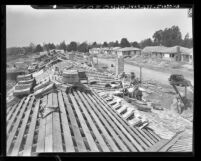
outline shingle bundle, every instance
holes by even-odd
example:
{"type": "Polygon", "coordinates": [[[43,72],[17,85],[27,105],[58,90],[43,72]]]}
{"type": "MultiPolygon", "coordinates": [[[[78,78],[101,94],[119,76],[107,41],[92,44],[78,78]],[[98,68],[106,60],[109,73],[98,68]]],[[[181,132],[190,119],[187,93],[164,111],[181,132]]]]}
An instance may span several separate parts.
{"type": "Polygon", "coordinates": [[[70,83],[68,84],[79,83],[80,82],[78,72],[77,70],[64,70],[62,74],[63,75],[63,79],[62,79],[64,83],[70,83]]]}

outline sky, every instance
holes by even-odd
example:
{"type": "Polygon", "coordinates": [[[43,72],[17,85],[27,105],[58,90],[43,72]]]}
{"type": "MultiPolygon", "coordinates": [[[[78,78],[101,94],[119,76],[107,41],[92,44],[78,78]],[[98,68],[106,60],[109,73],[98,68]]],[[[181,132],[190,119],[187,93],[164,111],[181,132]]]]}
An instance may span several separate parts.
{"type": "Polygon", "coordinates": [[[172,27],[174,25],[179,26],[183,39],[187,32],[192,38],[192,18],[187,17],[187,9],[67,9],[49,10],[45,9],[41,10],[37,10],[28,5],[8,5],[6,8],[6,33],[7,47],[17,47],[28,46],[31,42],[35,44],[52,43],[58,44],[63,41],[67,43],[74,41],[81,43],[85,41],[92,43],[95,41],[99,43],[114,41],[118,40],[119,42],[123,38],[127,38],[131,42],[144,40],[153,36],[154,32],[158,30],[172,27]]]}

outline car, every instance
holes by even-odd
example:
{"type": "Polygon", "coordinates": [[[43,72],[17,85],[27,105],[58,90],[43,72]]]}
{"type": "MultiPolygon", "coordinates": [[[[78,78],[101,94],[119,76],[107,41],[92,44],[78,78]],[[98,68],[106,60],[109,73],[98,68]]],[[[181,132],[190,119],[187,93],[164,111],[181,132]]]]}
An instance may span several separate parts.
{"type": "Polygon", "coordinates": [[[183,75],[177,74],[172,74],[168,80],[169,80],[170,84],[174,85],[172,84],[183,87],[185,86],[189,86],[189,81],[185,79],[183,75]]]}
{"type": "Polygon", "coordinates": [[[131,56],[127,55],[129,56],[124,56],[124,58],[131,58],[131,56]]]}

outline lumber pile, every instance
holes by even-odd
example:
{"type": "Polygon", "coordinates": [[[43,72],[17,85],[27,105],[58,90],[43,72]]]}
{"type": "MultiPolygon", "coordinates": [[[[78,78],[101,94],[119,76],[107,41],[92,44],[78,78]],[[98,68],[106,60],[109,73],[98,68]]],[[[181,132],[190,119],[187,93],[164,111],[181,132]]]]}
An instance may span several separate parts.
{"type": "Polygon", "coordinates": [[[15,89],[13,93],[13,95],[19,97],[23,96],[28,95],[31,93],[32,89],[36,82],[35,78],[33,78],[32,74],[27,74],[29,75],[19,75],[17,78],[18,83],[17,84],[15,87],[15,89]]]}
{"type": "Polygon", "coordinates": [[[43,88],[39,89],[38,90],[34,92],[35,98],[40,98],[45,95],[47,94],[55,91],[56,87],[54,83],[52,83],[48,85],[43,88]]]}
{"type": "Polygon", "coordinates": [[[79,79],[78,71],[76,70],[64,70],[62,74],[63,75],[63,79],[62,79],[64,83],[72,84],[75,83],[79,83],[80,80],[79,79]]]}

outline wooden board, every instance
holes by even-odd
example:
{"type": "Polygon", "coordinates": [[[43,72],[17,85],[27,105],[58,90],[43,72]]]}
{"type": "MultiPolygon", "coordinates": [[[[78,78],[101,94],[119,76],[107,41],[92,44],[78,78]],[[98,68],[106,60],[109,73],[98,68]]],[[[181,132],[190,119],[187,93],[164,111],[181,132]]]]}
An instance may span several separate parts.
{"type": "Polygon", "coordinates": [[[76,119],[72,108],[67,96],[66,93],[63,92],[63,95],[64,101],[66,105],[69,116],[69,117],[71,124],[72,128],[75,138],[78,150],[80,151],[78,152],[87,152],[86,146],[85,145],[83,139],[79,130],[79,127],[76,119]]]}
{"type": "Polygon", "coordinates": [[[62,144],[63,146],[62,139],[61,130],[60,121],[60,117],[59,115],[60,111],[56,112],[55,112],[51,115],[53,115],[53,152],[63,152],[63,148],[62,144]]]}
{"type": "Polygon", "coordinates": [[[39,98],[36,102],[35,106],[33,110],[33,114],[32,116],[30,125],[29,130],[27,136],[26,142],[24,147],[23,156],[30,156],[31,154],[32,145],[34,137],[34,135],[36,124],[38,113],[40,102],[39,98]]]}
{"type": "Polygon", "coordinates": [[[135,139],[144,149],[148,148],[149,142],[136,130],[136,128],[129,126],[129,124],[122,118],[121,117],[118,113],[115,112],[117,111],[113,111],[115,110],[110,107],[112,106],[109,106],[106,102],[106,101],[99,97],[98,96],[97,94],[93,92],[95,97],[105,106],[103,107],[106,107],[116,119],[116,121],[117,119],[119,123],[120,122],[126,129],[135,139]],[[147,143],[147,141],[148,142],[148,146],[147,143]]]}
{"type": "Polygon", "coordinates": [[[22,116],[23,115],[29,101],[30,97],[29,95],[26,99],[24,104],[23,105],[19,115],[18,115],[17,119],[14,124],[14,126],[9,136],[8,135],[7,144],[7,154],[9,150],[12,142],[15,136],[18,129],[18,127],[20,123],[22,116]]]}
{"type": "Polygon", "coordinates": [[[16,109],[18,104],[14,104],[16,105],[13,105],[11,109],[7,114],[7,124],[9,120],[11,116],[12,116],[16,109]]]}
{"type": "Polygon", "coordinates": [[[133,151],[137,151],[138,148],[139,151],[143,151],[143,150],[140,146],[126,130],[122,125],[122,124],[117,121],[119,120],[116,120],[110,112],[105,108],[103,104],[101,104],[99,100],[94,96],[90,97],[95,100],[93,101],[97,101],[95,102],[100,105],[101,109],[100,107],[101,112],[105,114],[106,115],[108,115],[107,120],[110,120],[110,124],[111,123],[113,127],[118,127],[116,128],[115,128],[118,133],[124,141],[129,147],[133,151]]]}
{"type": "Polygon", "coordinates": [[[62,94],[60,91],[58,94],[58,101],[61,113],[60,112],[61,118],[61,122],[63,130],[64,139],[65,143],[65,148],[66,152],[75,152],[75,151],[72,138],[70,131],[70,129],[69,124],[67,118],[69,116],[67,116],[65,108],[63,99],[62,94]]]}
{"type": "MultiPolygon", "coordinates": [[[[95,142],[87,125],[86,124],[81,112],[79,109],[79,107],[74,98],[72,95],[73,94],[69,94],[70,97],[73,103],[73,105],[79,120],[85,135],[87,139],[88,143],[90,147],[90,150],[94,152],[98,152],[99,151],[95,142]]],[[[81,104],[81,102],[77,102],[79,103],[80,106],[81,104]]]]}
{"type": "Polygon", "coordinates": [[[27,123],[29,118],[30,112],[31,112],[33,103],[35,98],[33,97],[32,97],[26,110],[26,111],[23,121],[22,119],[22,124],[19,130],[19,133],[16,139],[16,141],[12,151],[11,156],[15,156],[18,155],[20,147],[22,143],[22,141],[25,131],[27,123]]]}
{"type": "Polygon", "coordinates": [[[159,141],[161,140],[161,138],[151,130],[149,129],[146,130],[159,141]]]}
{"type": "MultiPolygon", "coordinates": [[[[49,114],[45,117],[46,122],[45,125],[45,152],[53,152],[53,114],[51,113],[49,114]]],[[[50,107],[51,109],[52,105],[52,98],[53,94],[51,93],[49,94],[48,95],[48,102],[47,107],[50,107]]]]}
{"type": "MultiPolygon", "coordinates": [[[[37,153],[44,152],[45,150],[45,134],[46,126],[45,128],[46,120],[47,119],[40,118],[39,130],[37,143],[36,150],[37,153]]],[[[46,96],[44,96],[41,104],[45,105],[44,106],[44,108],[47,104],[47,98],[48,100],[47,96],[48,98],[47,94],[46,96]]]]}
{"type": "Polygon", "coordinates": [[[105,142],[103,138],[99,132],[90,115],[87,111],[85,107],[84,106],[84,105],[88,108],[89,108],[89,104],[87,102],[83,97],[81,94],[80,99],[77,92],[74,92],[74,94],[76,98],[79,102],[83,102],[85,104],[83,105],[82,103],[81,106],[80,106],[84,114],[85,115],[88,122],[93,131],[94,135],[96,136],[97,140],[98,141],[100,146],[102,147],[100,148],[104,151],[102,152],[108,152],[110,151],[105,142]]]}
{"type": "Polygon", "coordinates": [[[109,132],[110,132],[114,139],[116,143],[121,149],[121,150],[127,152],[125,151],[129,151],[129,150],[120,138],[116,133],[112,126],[109,125],[107,118],[104,118],[102,113],[101,113],[97,110],[98,106],[97,104],[92,101],[94,100],[92,99],[91,99],[89,94],[84,95],[92,102],[93,102],[93,105],[92,107],[95,112],[99,117],[100,119],[103,123],[105,127],[106,128],[107,128],[109,132]]]}
{"type": "Polygon", "coordinates": [[[24,97],[20,102],[17,107],[14,114],[12,114],[12,115],[9,121],[8,120],[7,129],[7,137],[8,135],[8,134],[10,130],[10,129],[13,124],[14,119],[17,117],[17,114],[22,107],[23,104],[26,97],[24,97]]]}
{"type": "Polygon", "coordinates": [[[88,109],[88,111],[92,116],[96,122],[98,126],[102,132],[102,133],[107,140],[107,141],[110,146],[112,151],[116,152],[120,152],[119,148],[117,146],[112,138],[106,130],[106,129],[102,123],[101,123],[100,119],[99,119],[97,114],[93,111],[92,107],[93,105],[91,101],[89,101],[89,100],[83,92],[82,95],[80,93],[80,92],[77,93],[81,96],[80,97],[83,96],[83,99],[86,100],[87,100],[87,101],[90,106],[89,105],[87,111],[88,109]]]}
{"type": "Polygon", "coordinates": [[[151,135],[146,129],[142,128],[142,131],[148,135],[154,142],[155,143],[159,141],[151,135]]]}

